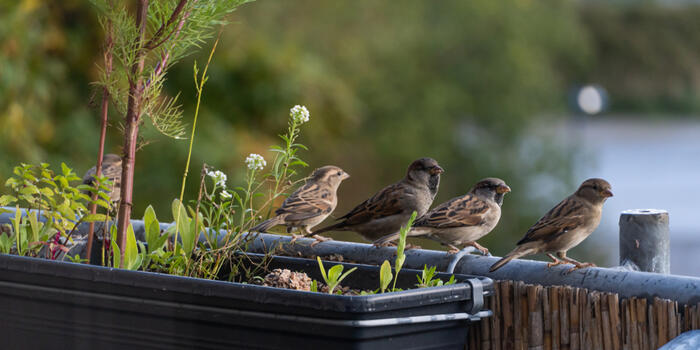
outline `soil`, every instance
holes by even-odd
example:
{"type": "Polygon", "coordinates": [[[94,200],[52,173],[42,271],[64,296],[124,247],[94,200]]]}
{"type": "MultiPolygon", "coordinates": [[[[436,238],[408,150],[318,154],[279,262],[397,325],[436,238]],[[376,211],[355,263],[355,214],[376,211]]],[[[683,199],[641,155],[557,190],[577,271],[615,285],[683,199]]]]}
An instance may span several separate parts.
{"type": "MultiPolygon", "coordinates": [[[[262,285],[272,287],[298,290],[309,291],[311,290],[312,279],[305,273],[301,272],[295,272],[288,269],[279,269],[274,269],[274,270],[265,276],[262,285]]],[[[360,295],[360,291],[352,289],[348,287],[344,287],[340,286],[336,286],[335,291],[341,290],[342,295],[360,295]]],[[[328,286],[322,283],[318,282],[319,291],[323,293],[328,293],[328,286]]]]}

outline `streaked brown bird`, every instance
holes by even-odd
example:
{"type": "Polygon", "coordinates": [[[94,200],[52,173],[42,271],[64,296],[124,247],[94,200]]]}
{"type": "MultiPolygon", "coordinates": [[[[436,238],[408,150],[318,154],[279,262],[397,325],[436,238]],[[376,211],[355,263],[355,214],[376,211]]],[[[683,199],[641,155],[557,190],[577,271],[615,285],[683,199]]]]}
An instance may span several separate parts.
{"type": "MultiPolygon", "coordinates": [[[[111,189],[108,194],[113,203],[119,203],[120,198],[122,167],[122,160],[120,156],[115,154],[104,154],[101,170],[101,175],[107,177],[112,183],[111,189]]],[[[95,181],[96,167],[92,167],[84,174],[82,181],[83,184],[93,186],[95,181]]]]}
{"type": "MultiPolygon", "coordinates": [[[[315,170],[305,184],[290,195],[275,212],[276,216],[265,221],[250,229],[251,232],[264,232],[277,225],[286,225],[289,234],[296,228],[304,233],[311,234],[311,229],[326,219],[337,206],[337,190],[342,181],[350,176],[338,166],[328,165],[315,170]]],[[[314,236],[319,242],[327,239],[319,236],[314,236]]],[[[293,235],[295,240],[301,236],[293,235]]]]}
{"type": "Polygon", "coordinates": [[[607,181],[597,178],[593,178],[584,181],[575,193],[565,199],[548,212],[528,230],[524,238],[519,241],[514,249],[490,268],[491,272],[495,271],[513,259],[525,256],[544,252],[553,260],[548,267],[569,263],[575,265],[568,272],[587,267],[596,266],[592,263],[582,263],[566,256],[566,252],[579,244],[593,232],[599,225],[602,213],[602,206],[608,197],[612,197],[611,186],[607,181]],[[552,253],[556,253],[557,257],[553,257],[552,253]]]}
{"type": "MultiPolygon", "coordinates": [[[[476,241],[491,232],[498,223],[501,216],[501,207],[505,193],[512,191],[503,180],[496,178],[485,178],[473,186],[467,194],[452,199],[439,205],[418,219],[408,233],[408,237],[418,237],[423,236],[437,241],[450,248],[449,253],[457,253],[460,249],[456,246],[472,246],[482,252],[484,255],[488,254],[488,249],[480,245],[476,241]]],[[[395,240],[400,236],[397,232],[383,237],[376,241],[374,245],[382,245],[395,240]]]]}
{"type": "Polygon", "coordinates": [[[340,218],[340,222],[315,231],[313,235],[329,231],[353,231],[358,233],[368,240],[373,241],[387,234],[398,231],[402,225],[406,224],[415,210],[419,217],[427,212],[438,190],[441,174],[443,170],[433,158],[421,158],[411,163],[404,178],[398,182],[384,188],[340,218]]]}

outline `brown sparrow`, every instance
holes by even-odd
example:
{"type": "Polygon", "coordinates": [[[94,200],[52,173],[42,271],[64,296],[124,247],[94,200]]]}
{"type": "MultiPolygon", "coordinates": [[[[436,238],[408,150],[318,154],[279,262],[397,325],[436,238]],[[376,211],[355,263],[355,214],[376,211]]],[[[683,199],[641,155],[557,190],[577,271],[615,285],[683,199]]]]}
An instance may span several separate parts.
{"type": "MultiPolygon", "coordinates": [[[[109,195],[113,203],[118,203],[120,199],[121,180],[122,170],[122,161],[121,157],[115,154],[105,154],[103,160],[101,170],[101,175],[107,177],[112,183],[112,188],[109,195]]],[[[96,173],[96,167],[91,167],[85,174],[82,180],[82,183],[88,185],[93,186],[95,180],[94,176],[96,173]]]]}
{"type": "MultiPolygon", "coordinates": [[[[495,178],[485,178],[472,187],[468,193],[462,196],[454,198],[437,206],[415,221],[407,236],[412,237],[424,236],[437,241],[450,248],[449,253],[455,253],[460,250],[455,246],[466,245],[472,246],[487,255],[489,250],[475,242],[492,231],[499,221],[501,214],[501,207],[504,195],[511,190],[502,179],[495,178]]],[[[381,238],[375,241],[375,245],[381,245],[396,240],[399,236],[398,232],[381,238]]]]}
{"type": "Polygon", "coordinates": [[[341,218],[342,221],[314,232],[316,234],[328,231],[353,231],[359,233],[366,239],[372,241],[390,233],[398,231],[402,225],[406,224],[414,210],[419,217],[427,212],[438,190],[440,177],[443,170],[433,158],[422,158],[415,161],[410,165],[404,178],[398,182],[384,188],[373,196],[357,206],[341,218]]]}
{"type": "Polygon", "coordinates": [[[513,259],[528,255],[544,252],[554,261],[547,266],[549,267],[569,263],[575,265],[569,272],[577,269],[596,265],[589,263],[581,263],[566,256],[566,252],[580,243],[596,229],[600,222],[603,204],[608,197],[612,197],[611,186],[607,181],[597,178],[592,178],[583,182],[575,193],[565,199],[548,212],[528,230],[524,238],[519,241],[514,249],[490,268],[491,272],[495,271],[513,259]],[[555,252],[559,259],[550,254],[555,252]]]}
{"type": "MultiPolygon", "coordinates": [[[[287,232],[291,233],[295,227],[304,233],[311,234],[311,228],[317,225],[327,218],[336,207],[337,203],[337,191],[341,182],[349,177],[347,173],[337,166],[328,165],[315,170],[305,184],[290,195],[275,212],[276,216],[265,221],[250,229],[251,232],[263,232],[277,225],[287,225],[287,232]]],[[[315,237],[319,242],[326,239],[319,236],[315,237]]],[[[294,235],[294,241],[300,236],[294,235]]]]}

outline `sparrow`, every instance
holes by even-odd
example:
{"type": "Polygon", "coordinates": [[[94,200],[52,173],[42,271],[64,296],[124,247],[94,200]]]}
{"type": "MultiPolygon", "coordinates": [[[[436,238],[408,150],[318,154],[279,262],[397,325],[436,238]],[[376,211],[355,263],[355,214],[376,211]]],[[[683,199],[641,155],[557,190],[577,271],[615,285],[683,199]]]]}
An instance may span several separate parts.
{"type": "Polygon", "coordinates": [[[566,252],[579,244],[595,230],[600,222],[603,204],[608,197],[612,197],[611,186],[607,181],[597,178],[593,178],[584,181],[575,193],[566,198],[549,211],[530,228],[514,249],[489,268],[492,273],[513,259],[528,255],[544,252],[553,260],[547,267],[570,263],[574,265],[568,272],[587,267],[596,266],[592,263],[582,263],[566,256],[566,252]],[[551,254],[556,252],[557,258],[551,254]]]}
{"type": "MultiPolygon", "coordinates": [[[[437,206],[418,219],[413,225],[407,236],[412,237],[424,236],[437,241],[449,247],[449,254],[457,253],[460,249],[456,247],[468,245],[480,250],[484,255],[488,254],[488,249],[480,245],[476,241],[492,231],[499,221],[501,216],[501,207],[505,193],[512,191],[503,180],[496,178],[485,178],[474,185],[467,194],[452,199],[437,206]]],[[[382,245],[395,240],[400,236],[398,232],[383,237],[375,241],[374,245],[382,245]]]]}
{"type": "MultiPolygon", "coordinates": [[[[113,183],[110,191],[108,194],[114,204],[115,203],[119,202],[120,198],[122,167],[122,161],[121,157],[115,154],[106,154],[104,156],[101,168],[101,175],[106,177],[113,183]]],[[[95,181],[96,167],[91,167],[85,174],[82,179],[82,183],[86,185],[93,186],[95,185],[95,181]]]]}
{"type": "MultiPolygon", "coordinates": [[[[329,165],[314,170],[309,179],[304,185],[291,194],[275,212],[276,216],[265,221],[250,229],[251,232],[263,232],[277,225],[286,225],[289,234],[296,228],[303,232],[311,235],[311,229],[326,219],[337,206],[337,190],[342,181],[349,178],[349,174],[337,166],[329,165]]],[[[314,236],[319,241],[328,240],[324,237],[314,236]]],[[[300,237],[293,234],[293,241],[300,237]]]]}
{"type": "Polygon", "coordinates": [[[317,234],[328,231],[352,231],[356,232],[369,241],[373,241],[387,234],[398,231],[410,218],[415,210],[419,217],[426,213],[431,205],[439,187],[440,176],[444,171],[433,158],[421,158],[411,163],[404,178],[398,182],[387,186],[340,218],[339,222],[316,231],[312,234],[317,234]]]}

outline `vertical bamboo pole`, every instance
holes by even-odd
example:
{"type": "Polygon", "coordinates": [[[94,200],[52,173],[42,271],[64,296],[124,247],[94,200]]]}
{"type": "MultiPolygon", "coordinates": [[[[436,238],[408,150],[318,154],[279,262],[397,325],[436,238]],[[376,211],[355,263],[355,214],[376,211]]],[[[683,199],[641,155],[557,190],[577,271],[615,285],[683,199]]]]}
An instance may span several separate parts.
{"type": "Polygon", "coordinates": [[[615,350],[621,350],[621,335],[620,335],[622,327],[621,327],[619,302],[618,299],[618,294],[612,293],[607,296],[610,316],[611,326],[611,333],[613,348],[615,350]]]}
{"type": "Polygon", "coordinates": [[[606,350],[613,350],[612,339],[612,332],[613,328],[611,322],[610,316],[609,301],[608,294],[602,294],[600,300],[600,313],[601,317],[600,322],[602,330],[603,342],[603,348],[606,350]]]}
{"type": "Polygon", "coordinates": [[[502,306],[503,314],[503,349],[515,349],[515,330],[514,321],[515,317],[514,288],[514,283],[511,281],[504,281],[501,285],[503,308],[502,306]]]}
{"type": "Polygon", "coordinates": [[[494,288],[496,292],[491,299],[492,310],[494,310],[494,313],[499,316],[491,318],[491,333],[492,345],[494,350],[501,350],[501,329],[500,324],[503,318],[502,301],[501,302],[502,296],[500,286],[500,282],[494,288]]]}
{"type": "Polygon", "coordinates": [[[559,350],[561,342],[561,331],[560,310],[559,305],[560,293],[561,287],[556,286],[549,288],[549,297],[551,317],[551,340],[552,350],[559,350]]]}
{"type": "Polygon", "coordinates": [[[528,350],[543,350],[543,326],[542,303],[540,296],[540,291],[543,286],[535,285],[531,285],[527,287],[528,324],[529,324],[528,331],[528,350]]]}
{"type": "Polygon", "coordinates": [[[578,289],[574,288],[570,288],[569,316],[570,314],[570,342],[572,350],[577,350],[581,349],[580,326],[580,313],[579,296],[578,289]]]}
{"type": "Polygon", "coordinates": [[[570,341],[570,318],[569,318],[571,287],[565,286],[560,289],[560,336],[561,342],[560,340],[562,350],[569,350],[571,342],[570,341]]]}
{"type": "Polygon", "coordinates": [[[657,345],[657,325],[656,318],[654,310],[654,306],[651,302],[647,307],[648,313],[647,311],[648,337],[647,343],[648,342],[650,348],[654,349],[658,347],[657,345]]]}

